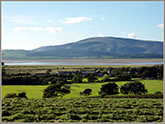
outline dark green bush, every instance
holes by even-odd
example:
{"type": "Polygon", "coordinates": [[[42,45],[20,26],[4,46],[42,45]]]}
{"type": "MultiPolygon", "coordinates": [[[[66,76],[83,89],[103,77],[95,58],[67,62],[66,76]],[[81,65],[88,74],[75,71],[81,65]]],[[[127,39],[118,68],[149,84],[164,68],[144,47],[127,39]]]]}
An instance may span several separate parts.
{"type": "Polygon", "coordinates": [[[80,95],[84,95],[87,96],[91,95],[92,89],[88,89],[90,88],[86,89],[82,92],[80,92],[80,95]]]}
{"type": "Polygon", "coordinates": [[[99,94],[104,93],[106,93],[108,95],[119,94],[118,89],[118,85],[114,82],[112,83],[110,83],[102,85],[101,89],[100,87],[101,92],[100,90],[99,94]]]}
{"type": "Polygon", "coordinates": [[[158,91],[153,94],[159,95],[157,94],[164,94],[162,92],[158,91]]]}
{"type": "Polygon", "coordinates": [[[13,98],[17,97],[17,94],[15,93],[7,93],[4,98],[13,98]]]}
{"type": "Polygon", "coordinates": [[[108,94],[105,93],[101,93],[100,96],[102,98],[108,94]]]}
{"type": "Polygon", "coordinates": [[[75,83],[81,83],[83,79],[82,75],[78,74],[77,74],[73,76],[72,82],[75,83]]]}
{"type": "Polygon", "coordinates": [[[27,98],[26,93],[27,92],[20,92],[22,93],[18,93],[18,95],[15,93],[10,93],[6,94],[4,98],[27,98]]]}
{"type": "Polygon", "coordinates": [[[125,84],[121,86],[120,90],[122,94],[140,94],[138,95],[144,94],[148,92],[146,88],[145,90],[145,85],[143,83],[134,81],[135,82],[125,83],[125,84]]]}
{"type": "Polygon", "coordinates": [[[68,86],[63,86],[60,84],[53,84],[49,86],[45,89],[44,90],[43,94],[43,98],[48,98],[57,97],[61,97],[62,98],[65,94],[69,94],[71,91],[70,92],[70,87],[68,86]]]}
{"type": "Polygon", "coordinates": [[[23,98],[27,98],[26,93],[27,92],[20,92],[22,93],[18,93],[18,97],[23,98]]]}

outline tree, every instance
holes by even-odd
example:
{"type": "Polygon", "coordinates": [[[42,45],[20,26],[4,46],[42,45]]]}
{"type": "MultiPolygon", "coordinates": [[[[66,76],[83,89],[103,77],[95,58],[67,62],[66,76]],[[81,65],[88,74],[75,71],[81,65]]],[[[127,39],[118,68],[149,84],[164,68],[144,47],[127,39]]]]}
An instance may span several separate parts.
{"type": "Polygon", "coordinates": [[[18,97],[23,98],[27,98],[26,93],[27,92],[20,92],[22,93],[18,93],[18,97]]]}
{"type": "Polygon", "coordinates": [[[110,83],[102,85],[101,89],[100,87],[101,92],[100,90],[99,94],[104,93],[106,93],[108,95],[118,94],[119,93],[118,90],[118,85],[115,83],[110,83]]]}
{"type": "Polygon", "coordinates": [[[135,77],[136,73],[137,73],[137,69],[135,68],[131,68],[130,71],[130,75],[131,77],[135,77]]]}
{"type": "Polygon", "coordinates": [[[126,81],[131,80],[131,76],[126,74],[124,74],[116,76],[116,79],[119,80],[126,81]]]}
{"type": "Polygon", "coordinates": [[[6,70],[3,66],[2,69],[2,77],[6,75],[6,70]]]}
{"type": "Polygon", "coordinates": [[[4,62],[1,62],[1,65],[4,65],[4,62]]]}
{"type": "Polygon", "coordinates": [[[136,82],[127,83],[121,86],[120,90],[122,94],[137,94],[141,95],[143,92],[144,94],[148,92],[146,88],[145,90],[145,85],[140,82],[138,82],[134,81],[136,82]]]}
{"type": "Polygon", "coordinates": [[[82,92],[80,92],[80,95],[85,95],[85,96],[89,95],[87,96],[91,95],[92,89],[88,89],[90,88],[86,89],[82,92]]]}
{"type": "Polygon", "coordinates": [[[65,94],[69,94],[70,92],[70,87],[68,86],[63,86],[60,84],[55,84],[48,86],[45,90],[44,88],[43,97],[44,98],[48,98],[57,97],[61,97],[62,98],[65,94]]]}
{"type": "Polygon", "coordinates": [[[53,69],[48,69],[46,72],[46,74],[50,74],[50,73],[52,70],[53,69]]]}
{"type": "Polygon", "coordinates": [[[17,94],[15,93],[7,93],[4,98],[13,98],[17,97],[17,94]]]}
{"type": "Polygon", "coordinates": [[[163,69],[163,64],[161,65],[158,67],[157,66],[158,77],[163,78],[163,73],[164,67],[163,69]]]}
{"type": "Polygon", "coordinates": [[[88,82],[95,82],[98,78],[96,76],[90,75],[91,76],[87,77],[88,82]]]}
{"type": "Polygon", "coordinates": [[[18,93],[18,95],[15,93],[10,93],[6,94],[4,98],[27,98],[26,93],[27,92],[20,92],[22,93],[18,93]]]}
{"type": "Polygon", "coordinates": [[[81,83],[83,79],[82,75],[78,74],[77,74],[73,76],[72,81],[74,83],[81,83]]]}
{"type": "Polygon", "coordinates": [[[103,80],[104,82],[109,81],[110,81],[110,77],[107,75],[106,74],[103,78],[103,80]]]}

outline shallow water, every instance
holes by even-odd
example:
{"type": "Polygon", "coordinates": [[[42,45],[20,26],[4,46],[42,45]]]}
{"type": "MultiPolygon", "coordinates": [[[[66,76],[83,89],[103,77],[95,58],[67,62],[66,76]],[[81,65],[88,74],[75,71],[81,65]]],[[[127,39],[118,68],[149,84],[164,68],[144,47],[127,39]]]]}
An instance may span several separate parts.
{"type": "Polygon", "coordinates": [[[150,61],[151,62],[143,61],[138,62],[134,61],[84,61],[86,60],[82,61],[66,61],[68,60],[64,61],[20,61],[22,60],[18,61],[4,60],[6,61],[2,61],[6,64],[4,65],[150,65],[163,64],[163,62],[158,62],[152,61],[154,62],[150,61]]]}

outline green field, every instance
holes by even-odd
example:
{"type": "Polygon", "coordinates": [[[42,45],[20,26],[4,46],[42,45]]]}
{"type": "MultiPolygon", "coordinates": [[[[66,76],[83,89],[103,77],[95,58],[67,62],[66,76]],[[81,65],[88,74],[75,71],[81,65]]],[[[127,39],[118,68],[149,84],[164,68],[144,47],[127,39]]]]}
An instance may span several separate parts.
{"type": "MultiPolygon", "coordinates": [[[[17,93],[25,91],[27,95],[28,98],[42,98],[43,92],[43,90],[49,85],[29,85],[3,85],[2,88],[2,97],[3,97],[8,93],[17,93]]],[[[80,90],[81,91],[83,91],[87,88],[93,89],[92,90],[92,95],[90,96],[97,96],[100,89],[102,85],[107,83],[109,82],[105,82],[103,83],[77,83],[69,84],[71,87],[71,93],[67,95],[64,96],[64,98],[81,97],[83,97],[79,95],[80,90]]],[[[159,91],[163,92],[163,81],[159,80],[142,80],[138,79],[139,81],[143,83],[148,91],[148,93],[156,93],[154,92],[159,91]]],[[[119,86],[119,87],[125,83],[131,82],[129,81],[119,81],[115,83],[119,86]]],[[[119,95],[121,95],[120,93],[119,95]]]]}
{"type": "Polygon", "coordinates": [[[64,99],[66,98],[60,99],[56,98],[34,99],[27,99],[21,98],[23,99],[15,98],[9,98],[7,99],[3,99],[2,102],[2,122],[55,122],[53,123],[60,122],[163,122],[163,99],[125,99],[105,98],[78,98],[64,99]]]}

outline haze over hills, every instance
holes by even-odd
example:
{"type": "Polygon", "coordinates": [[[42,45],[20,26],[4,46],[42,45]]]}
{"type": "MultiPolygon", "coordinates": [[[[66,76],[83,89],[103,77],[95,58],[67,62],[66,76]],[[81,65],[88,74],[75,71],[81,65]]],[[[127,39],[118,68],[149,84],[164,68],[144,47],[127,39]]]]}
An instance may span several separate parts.
{"type": "Polygon", "coordinates": [[[157,41],[150,41],[138,40],[126,38],[105,37],[92,37],[94,38],[89,38],[85,39],[75,42],[64,44],[63,45],[47,46],[40,47],[33,50],[26,51],[24,50],[2,50],[2,59],[19,59],[47,59],[59,59],[64,58],[71,59],[75,57],[85,58],[87,59],[92,57],[99,58],[125,58],[130,58],[134,55],[139,55],[139,54],[145,58],[146,54],[150,59],[150,56],[154,56],[160,58],[164,57],[163,56],[163,42],[157,41]]]}

